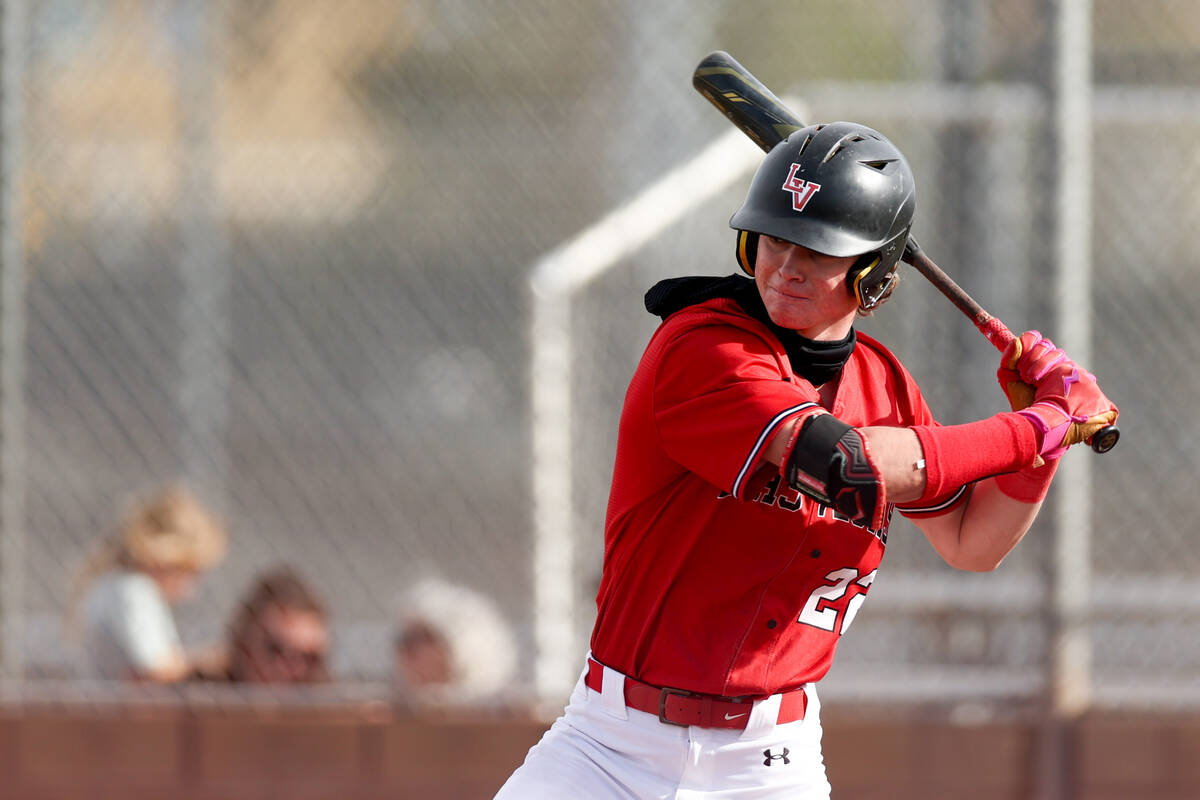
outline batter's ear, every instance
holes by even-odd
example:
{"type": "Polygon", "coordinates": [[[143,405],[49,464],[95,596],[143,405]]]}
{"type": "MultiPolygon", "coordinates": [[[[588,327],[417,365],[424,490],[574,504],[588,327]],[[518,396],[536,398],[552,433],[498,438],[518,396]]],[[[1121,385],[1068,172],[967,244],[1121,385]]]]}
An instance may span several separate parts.
{"type": "Polygon", "coordinates": [[[739,229],[737,233],[736,246],[736,257],[739,265],[749,276],[753,277],[755,265],[759,234],[739,229]]]}

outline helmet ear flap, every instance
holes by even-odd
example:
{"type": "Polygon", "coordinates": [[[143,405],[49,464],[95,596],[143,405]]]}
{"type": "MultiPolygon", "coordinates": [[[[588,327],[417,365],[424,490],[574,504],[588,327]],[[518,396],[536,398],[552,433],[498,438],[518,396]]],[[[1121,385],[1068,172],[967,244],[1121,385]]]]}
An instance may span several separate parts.
{"type": "Polygon", "coordinates": [[[738,230],[736,242],[736,257],[738,263],[745,273],[752,277],[754,276],[759,234],[744,230],[738,230]]]}
{"type": "Polygon", "coordinates": [[[847,273],[847,283],[859,306],[860,311],[867,312],[873,309],[889,296],[898,278],[895,262],[885,263],[880,252],[866,253],[857,260],[847,273]]]}

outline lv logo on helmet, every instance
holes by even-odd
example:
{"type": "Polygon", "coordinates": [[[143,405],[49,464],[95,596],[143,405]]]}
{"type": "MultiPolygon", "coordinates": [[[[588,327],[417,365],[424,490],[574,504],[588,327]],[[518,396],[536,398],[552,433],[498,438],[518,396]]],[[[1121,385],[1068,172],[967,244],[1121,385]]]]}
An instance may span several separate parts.
{"type": "Polygon", "coordinates": [[[795,211],[802,212],[813,195],[822,188],[819,184],[796,177],[796,171],[802,167],[799,163],[792,163],[787,177],[781,188],[793,194],[792,206],[795,211]]]}

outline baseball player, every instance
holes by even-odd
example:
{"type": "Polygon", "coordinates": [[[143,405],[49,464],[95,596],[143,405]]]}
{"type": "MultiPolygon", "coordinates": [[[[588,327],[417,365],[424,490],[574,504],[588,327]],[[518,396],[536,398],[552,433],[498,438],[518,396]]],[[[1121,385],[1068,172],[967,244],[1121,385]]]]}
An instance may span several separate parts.
{"type": "Polygon", "coordinates": [[[629,385],[622,414],[607,518],[604,563],[590,653],[568,706],[496,796],[502,800],[654,798],[827,798],[817,688],[876,578],[894,509],[912,520],[944,560],[958,569],[993,570],[1020,540],[1036,516],[1064,450],[1116,420],[1118,412],[1090,375],[1035,331],[1024,333],[1003,354],[998,376],[1014,410],[964,425],[939,426],[911,375],[884,345],[854,329],[855,319],[879,306],[891,293],[915,209],[914,176],[900,151],[876,130],[841,122],[802,128],[768,153],[753,178],[745,203],[732,217],[740,266],[749,276],[675,278],[658,283],[646,296],[647,309],[662,317],[629,385]]]}

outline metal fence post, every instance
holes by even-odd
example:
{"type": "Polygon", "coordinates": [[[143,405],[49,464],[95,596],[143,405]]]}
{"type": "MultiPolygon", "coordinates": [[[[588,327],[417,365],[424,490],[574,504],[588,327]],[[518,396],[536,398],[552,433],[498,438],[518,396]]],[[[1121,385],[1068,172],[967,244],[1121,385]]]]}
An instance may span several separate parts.
{"type": "Polygon", "coordinates": [[[3,30],[2,95],[0,99],[0,238],[0,420],[0,648],[0,676],[7,682],[19,682],[24,672],[23,632],[24,628],[25,518],[25,422],[24,413],[25,305],[25,270],[22,240],[22,158],[23,154],[25,34],[26,9],[24,0],[10,0],[3,4],[2,18],[3,30]]]}
{"type": "MultiPolygon", "coordinates": [[[[1055,113],[1059,160],[1056,245],[1056,301],[1059,344],[1081,365],[1091,363],[1091,247],[1091,139],[1090,0],[1061,0],[1058,24],[1058,97],[1055,113]]],[[[1090,454],[1080,450],[1062,463],[1056,508],[1057,543],[1054,554],[1054,606],[1058,622],[1053,652],[1053,700],[1056,714],[1075,717],[1090,705],[1090,647],[1087,621],[1091,568],[1090,535],[1090,454]]]]}
{"type": "Polygon", "coordinates": [[[179,313],[183,337],[179,356],[181,371],[178,400],[184,424],[180,458],[187,480],[203,487],[205,495],[224,511],[227,507],[228,457],[226,442],[230,400],[230,296],[232,280],[229,245],[217,176],[220,159],[213,125],[219,116],[215,96],[221,58],[213,43],[215,22],[224,12],[223,4],[194,0],[179,0],[175,10],[178,15],[177,40],[179,48],[176,82],[180,95],[181,116],[180,147],[183,192],[179,196],[180,252],[178,265],[183,285],[179,313]]]}
{"type": "MultiPolygon", "coordinates": [[[[1054,126],[1057,161],[1055,245],[1055,302],[1058,343],[1080,364],[1090,364],[1091,324],[1091,176],[1092,10],[1090,0],[1057,0],[1056,13],[1054,126]]],[[[1049,704],[1043,731],[1039,780],[1040,796],[1049,800],[1073,796],[1072,733],[1075,721],[1089,708],[1091,697],[1091,646],[1088,614],[1091,577],[1090,453],[1080,452],[1065,458],[1058,472],[1054,510],[1055,537],[1050,568],[1052,601],[1048,674],[1049,704]]]]}

